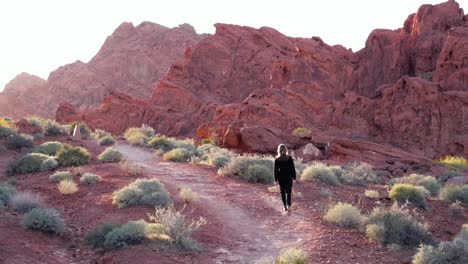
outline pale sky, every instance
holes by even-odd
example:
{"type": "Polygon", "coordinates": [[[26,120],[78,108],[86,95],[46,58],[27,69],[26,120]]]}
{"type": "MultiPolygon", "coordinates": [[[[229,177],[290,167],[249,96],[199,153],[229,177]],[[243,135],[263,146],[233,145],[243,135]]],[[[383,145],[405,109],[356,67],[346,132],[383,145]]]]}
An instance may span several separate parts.
{"type": "MultiPolygon", "coordinates": [[[[49,73],[62,65],[79,60],[87,62],[95,55],[106,38],[124,21],[131,22],[136,26],[143,21],[149,21],[170,27],[185,23],[192,24],[198,33],[214,33],[213,24],[220,22],[255,27],[267,26],[272,27],[289,36],[300,37],[320,36],[328,45],[340,44],[355,51],[362,48],[369,33],[375,28],[400,29],[408,15],[415,12],[420,5],[427,3],[436,4],[444,1],[422,0],[319,0],[305,0],[301,1],[289,0],[270,0],[266,1],[244,0],[169,0],[165,1],[153,0],[133,0],[129,1],[113,0],[81,0],[77,1],[61,0],[5,0],[0,2],[0,92],[6,83],[23,71],[46,79],[49,73]]],[[[466,13],[468,6],[468,0],[457,0],[466,13]]]]}

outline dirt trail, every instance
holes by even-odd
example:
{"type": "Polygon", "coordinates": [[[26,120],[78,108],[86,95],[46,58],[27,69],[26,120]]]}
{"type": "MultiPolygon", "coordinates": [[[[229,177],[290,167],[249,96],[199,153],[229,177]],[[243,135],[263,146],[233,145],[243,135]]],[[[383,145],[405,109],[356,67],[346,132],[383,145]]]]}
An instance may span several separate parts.
{"type": "Polygon", "coordinates": [[[175,190],[186,187],[191,189],[202,195],[198,202],[205,207],[210,217],[223,225],[221,237],[226,237],[227,241],[232,243],[227,247],[220,247],[214,250],[219,255],[215,262],[220,263],[232,262],[239,263],[250,263],[263,257],[277,255],[280,250],[292,246],[296,246],[304,239],[305,233],[290,232],[289,228],[282,231],[279,227],[288,223],[301,227],[306,221],[305,217],[299,212],[294,212],[287,214],[282,212],[281,202],[278,198],[274,199],[269,195],[261,194],[257,185],[239,183],[232,181],[220,186],[220,180],[214,175],[213,171],[196,166],[164,161],[147,150],[119,143],[116,148],[123,153],[127,160],[138,162],[143,166],[145,173],[158,179],[165,184],[169,190],[175,190]],[[258,218],[257,210],[267,211],[267,217],[258,218]],[[286,222],[281,223],[280,218],[286,222]]]}

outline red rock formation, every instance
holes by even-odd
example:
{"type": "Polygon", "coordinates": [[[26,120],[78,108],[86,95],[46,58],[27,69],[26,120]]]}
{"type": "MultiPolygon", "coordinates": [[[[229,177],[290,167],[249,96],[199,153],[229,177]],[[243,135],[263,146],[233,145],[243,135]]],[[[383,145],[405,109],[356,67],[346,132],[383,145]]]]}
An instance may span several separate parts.
{"type": "MultiPolygon", "coordinates": [[[[134,97],[144,99],[151,97],[155,85],[167,72],[171,64],[178,60],[183,58],[185,49],[202,39],[203,35],[197,35],[195,31],[190,25],[184,24],[172,29],[156,24],[148,22],[144,22],[135,27],[130,23],[124,23],[119,26],[112,35],[108,37],[98,53],[87,63],[79,61],[61,67],[50,73],[48,80],[41,82],[39,86],[35,80],[25,81],[33,78],[26,74],[20,75],[8,84],[2,95],[19,99],[26,107],[27,114],[36,114],[49,117],[54,115],[60,103],[66,102],[81,110],[98,107],[102,102],[103,98],[113,90],[130,94],[134,97]]],[[[0,115],[10,115],[14,117],[22,117],[22,113],[15,113],[16,104],[8,103],[0,107],[0,115]]]]}

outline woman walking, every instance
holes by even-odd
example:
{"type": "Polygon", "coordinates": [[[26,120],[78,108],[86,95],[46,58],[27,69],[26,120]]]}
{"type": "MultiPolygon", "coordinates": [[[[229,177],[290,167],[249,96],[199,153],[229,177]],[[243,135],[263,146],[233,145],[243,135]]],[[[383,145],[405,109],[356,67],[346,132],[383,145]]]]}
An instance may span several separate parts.
{"type": "Polygon", "coordinates": [[[296,174],[294,164],[292,157],[288,155],[288,151],[286,145],[280,144],[278,147],[278,154],[275,160],[274,167],[274,172],[275,182],[279,184],[281,193],[281,197],[283,202],[285,211],[289,210],[291,206],[292,190],[293,180],[296,181],[296,174]]]}

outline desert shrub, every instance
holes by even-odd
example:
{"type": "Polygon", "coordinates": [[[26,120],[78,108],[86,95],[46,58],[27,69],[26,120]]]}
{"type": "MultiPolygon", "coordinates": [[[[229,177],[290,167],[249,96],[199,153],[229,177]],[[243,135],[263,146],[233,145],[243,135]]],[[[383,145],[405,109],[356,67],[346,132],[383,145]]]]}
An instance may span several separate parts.
{"type": "Polygon", "coordinates": [[[98,156],[98,160],[103,163],[110,163],[119,162],[122,160],[123,156],[123,154],[117,150],[111,147],[108,147],[98,156]]]}
{"type": "Polygon", "coordinates": [[[42,171],[49,171],[55,169],[57,166],[57,161],[51,157],[47,155],[38,153],[28,153],[20,158],[19,160],[10,164],[9,172],[10,174],[21,173],[19,174],[28,173],[42,171]]]}
{"type": "Polygon", "coordinates": [[[128,161],[123,161],[125,162],[121,162],[120,165],[123,171],[125,172],[126,176],[133,177],[137,177],[141,176],[143,172],[143,168],[142,167],[139,163],[128,161]]]}
{"type": "Polygon", "coordinates": [[[72,174],[68,171],[58,171],[53,174],[49,176],[49,180],[52,182],[57,183],[59,183],[64,180],[69,180],[69,181],[73,180],[73,178],[72,174]]]}
{"type": "Polygon", "coordinates": [[[194,142],[193,139],[188,139],[180,140],[174,139],[175,143],[175,148],[181,148],[185,149],[190,152],[194,155],[196,154],[196,147],[194,142]]]}
{"type": "Polygon", "coordinates": [[[44,133],[47,136],[58,136],[66,134],[65,130],[64,130],[60,124],[55,121],[46,119],[48,120],[43,120],[41,125],[42,125],[44,133]]]}
{"type": "Polygon", "coordinates": [[[0,139],[2,139],[14,136],[18,133],[14,130],[15,129],[9,127],[0,125],[0,139]]]}
{"type": "Polygon", "coordinates": [[[379,197],[379,192],[375,190],[365,190],[365,193],[364,193],[366,197],[371,198],[373,198],[374,199],[379,197]]]}
{"type": "Polygon", "coordinates": [[[235,155],[235,154],[231,152],[228,150],[220,148],[210,144],[206,144],[198,147],[196,151],[200,156],[202,163],[218,168],[218,169],[226,166],[235,155]]]}
{"type": "Polygon", "coordinates": [[[57,152],[57,160],[61,166],[67,167],[70,166],[75,166],[86,165],[90,162],[91,157],[90,153],[84,148],[80,147],[75,147],[68,144],[64,144],[61,149],[57,152]]]}
{"type": "Polygon", "coordinates": [[[219,155],[212,158],[210,163],[214,165],[213,166],[219,169],[220,168],[225,166],[229,163],[230,159],[229,157],[223,155],[219,155]]]}
{"type": "Polygon", "coordinates": [[[442,190],[440,193],[440,199],[447,202],[452,202],[459,201],[463,203],[468,203],[468,185],[466,184],[464,185],[446,185],[442,190]]]}
{"type": "Polygon", "coordinates": [[[216,139],[212,137],[208,137],[210,138],[203,138],[201,142],[203,146],[204,145],[207,144],[216,145],[217,143],[216,144],[216,139]]]}
{"type": "Polygon", "coordinates": [[[463,211],[463,208],[460,201],[455,201],[457,202],[453,202],[450,206],[449,209],[452,216],[461,216],[463,211]]]}
{"type": "Polygon", "coordinates": [[[9,203],[11,208],[12,208],[17,212],[23,214],[30,212],[32,209],[36,208],[40,208],[44,207],[44,201],[42,197],[38,194],[36,194],[29,192],[18,192],[12,196],[9,203]]]}
{"type": "Polygon", "coordinates": [[[309,263],[307,257],[301,248],[290,248],[288,250],[282,251],[275,261],[275,264],[305,264],[309,263]]]}
{"type": "Polygon", "coordinates": [[[89,127],[85,122],[74,122],[68,127],[70,127],[68,133],[69,135],[73,135],[74,131],[76,126],[79,126],[80,132],[83,137],[88,137],[91,135],[92,131],[89,127]]]}
{"type": "Polygon", "coordinates": [[[230,177],[237,177],[253,182],[271,183],[274,180],[273,171],[274,164],[272,158],[267,158],[256,156],[249,156],[237,156],[231,159],[229,163],[224,167],[220,168],[218,171],[219,174],[230,177]],[[255,165],[258,166],[251,167],[255,165]]]}
{"type": "Polygon", "coordinates": [[[62,180],[58,185],[57,183],[57,187],[60,192],[61,193],[65,195],[69,195],[74,193],[78,191],[78,187],[76,183],[70,180],[62,180]]]}
{"type": "Polygon", "coordinates": [[[126,247],[130,245],[134,245],[142,243],[145,239],[146,235],[146,223],[143,221],[129,221],[129,222],[119,227],[114,228],[105,235],[104,247],[110,249],[114,249],[126,247]]]}
{"type": "Polygon", "coordinates": [[[301,138],[310,136],[312,132],[311,130],[303,127],[298,127],[292,131],[292,135],[297,137],[301,137],[301,138]]]}
{"type": "Polygon", "coordinates": [[[99,226],[98,226],[93,229],[86,234],[84,238],[84,243],[94,249],[104,249],[104,245],[106,240],[106,235],[116,228],[118,228],[122,226],[118,224],[104,224],[99,226]]]}
{"type": "Polygon", "coordinates": [[[468,263],[468,224],[464,224],[459,234],[451,241],[441,242],[438,246],[428,245],[421,245],[416,253],[413,258],[413,264],[437,264],[442,263],[459,264],[463,264],[468,263]]]}
{"type": "Polygon", "coordinates": [[[193,192],[191,188],[182,188],[179,193],[179,197],[185,202],[192,202],[198,200],[200,197],[199,193],[193,192]]]}
{"type": "Polygon", "coordinates": [[[141,205],[160,206],[164,207],[172,204],[172,200],[169,194],[162,183],[155,179],[137,179],[137,180],[121,189],[113,193],[113,204],[116,204],[119,208],[123,208],[128,207],[134,205],[141,205]]]}
{"type": "Polygon", "coordinates": [[[163,155],[164,160],[168,160],[178,162],[184,162],[188,161],[192,157],[192,153],[186,149],[184,148],[176,148],[168,152],[163,155]]]}
{"type": "Polygon", "coordinates": [[[110,136],[104,136],[106,137],[102,137],[99,141],[99,143],[101,146],[105,146],[112,145],[116,142],[115,141],[114,137],[110,136]]]}
{"type": "Polygon", "coordinates": [[[143,125],[139,128],[133,127],[126,130],[124,134],[125,139],[131,144],[134,145],[142,146],[146,146],[148,140],[155,135],[155,133],[154,129],[146,125],[143,125]]]}
{"type": "Polygon", "coordinates": [[[149,216],[150,221],[157,223],[162,225],[166,234],[171,238],[172,242],[179,246],[183,249],[189,251],[195,251],[200,249],[198,243],[191,238],[192,233],[197,230],[202,226],[206,224],[206,220],[200,217],[198,220],[190,220],[183,212],[184,209],[180,210],[176,210],[173,206],[166,208],[156,208],[154,214],[149,216]]]}
{"type": "Polygon", "coordinates": [[[28,123],[32,126],[41,131],[41,134],[43,131],[42,123],[43,119],[42,118],[35,116],[28,116],[25,118],[28,123]]]}
{"type": "Polygon", "coordinates": [[[451,178],[457,177],[461,177],[464,175],[460,173],[460,172],[452,170],[449,171],[445,173],[437,179],[442,183],[446,182],[451,178]]]}
{"type": "Polygon", "coordinates": [[[370,240],[378,242],[385,245],[397,244],[402,246],[415,247],[422,243],[432,243],[432,239],[427,227],[414,219],[408,211],[402,209],[395,204],[390,208],[375,208],[370,214],[365,222],[367,236],[370,240]]]}
{"type": "Polygon", "coordinates": [[[337,165],[335,165],[327,167],[334,173],[339,180],[342,178],[345,172],[343,168],[342,167],[337,165]]]}
{"type": "Polygon", "coordinates": [[[34,140],[32,136],[25,134],[15,134],[15,135],[9,138],[7,147],[10,149],[15,150],[19,150],[23,148],[32,148],[34,144],[33,141],[34,140]]]}
{"type": "Polygon", "coordinates": [[[459,156],[460,157],[454,156],[446,156],[442,158],[437,160],[437,162],[444,164],[449,167],[456,170],[461,170],[467,168],[468,168],[468,160],[463,157],[459,156]]]}
{"type": "Polygon", "coordinates": [[[429,193],[424,187],[411,185],[412,184],[395,184],[389,193],[389,197],[398,202],[403,203],[407,201],[411,203],[420,208],[426,208],[426,204],[425,199],[429,194],[429,193]]]}
{"type": "Polygon", "coordinates": [[[148,145],[155,149],[159,149],[160,150],[164,153],[174,149],[175,145],[175,141],[165,136],[155,136],[148,141],[148,145]]]}
{"type": "Polygon", "coordinates": [[[6,127],[10,127],[11,129],[12,125],[12,121],[11,119],[6,117],[2,117],[1,119],[0,117],[0,126],[6,127]]]}
{"type": "Polygon", "coordinates": [[[339,179],[338,178],[329,167],[322,163],[317,162],[315,163],[305,169],[301,176],[301,181],[307,182],[310,181],[318,181],[326,184],[333,185],[339,185],[340,183],[339,179]]]}
{"type": "Polygon", "coordinates": [[[36,147],[32,152],[45,154],[51,156],[55,156],[60,149],[61,149],[63,145],[61,142],[55,141],[51,141],[43,143],[42,144],[36,147]]]}
{"type": "Polygon", "coordinates": [[[17,192],[15,187],[7,185],[0,185],[0,209],[1,209],[7,206],[9,203],[13,195],[17,194],[15,193],[17,192]]]}
{"type": "Polygon", "coordinates": [[[243,177],[248,181],[254,183],[261,183],[266,184],[273,183],[274,179],[274,177],[273,173],[269,168],[264,165],[258,164],[253,164],[248,167],[246,177],[243,177]]]}
{"type": "Polygon", "coordinates": [[[412,174],[399,178],[393,179],[392,183],[404,183],[413,185],[417,186],[421,186],[428,190],[432,196],[434,196],[438,194],[441,188],[441,185],[434,177],[417,174],[412,174]]]}
{"type": "Polygon", "coordinates": [[[50,233],[61,234],[65,232],[65,224],[63,219],[58,211],[54,209],[48,208],[36,208],[25,214],[23,219],[21,223],[24,228],[34,230],[38,230],[43,232],[50,233]]]}
{"type": "Polygon", "coordinates": [[[102,177],[98,175],[90,173],[84,173],[80,178],[80,182],[81,184],[92,185],[96,184],[98,182],[102,181],[102,177]]]}
{"type": "Polygon", "coordinates": [[[102,139],[104,137],[109,136],[113,136],[110,133],[104,130],[100,129],[96,129],[94,133],[92,134],[94,138],[98,139],[102,139]]]}
{"type": "Polygon", "coordinates": [[[324,217],[325,220],[331,223],[337,224],[338,226],[349,227],[355,227],[361,224],[363,217],[360,212],[358,208],[355,207],[348,203],[342,203],[340,202],[328,210],[324,217]]]}
{"type": "Polygon", "coordinates": [[[369,164],[361,162],[350,162],[343,167],[344,172],[339,179],[343,184],[364,186],[369,183],[377,183],[379,180],[377,176],[373,171],[371,166],[369,164]]]}

